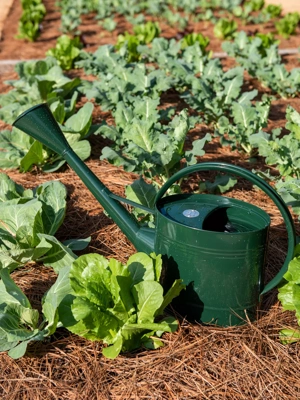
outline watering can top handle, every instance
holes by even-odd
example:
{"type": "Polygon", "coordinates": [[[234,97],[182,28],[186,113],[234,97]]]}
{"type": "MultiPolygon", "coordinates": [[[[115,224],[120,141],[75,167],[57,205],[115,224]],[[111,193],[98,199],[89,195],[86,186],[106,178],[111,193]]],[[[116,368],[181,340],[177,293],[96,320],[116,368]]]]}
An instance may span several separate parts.
{"type": "Polygon", "coordinates": [[[261,294],[264,294],[279,284],[288,268],[288,264],[293,257],[295,244],[296,244],[296,234],[292,217],[286,204],[274,189],[261,178],[249,171],[240,167],[231,164],[211,162],[204,162],[204,163],[192,165],[181,170],[172,176],[161,188],[157,194],[156,198],[156,202],[163,197],[163,196],[173,183],[185,176],[198,171],[202,171],[215,170],[221,172],[225,172],[234,174],[246,179],[254,184],[264,191],[273,201],[280,211],[286,226],[288,234],[288,249],[285,261],[282,267],[275,277],[265,286],[261,294]]]}

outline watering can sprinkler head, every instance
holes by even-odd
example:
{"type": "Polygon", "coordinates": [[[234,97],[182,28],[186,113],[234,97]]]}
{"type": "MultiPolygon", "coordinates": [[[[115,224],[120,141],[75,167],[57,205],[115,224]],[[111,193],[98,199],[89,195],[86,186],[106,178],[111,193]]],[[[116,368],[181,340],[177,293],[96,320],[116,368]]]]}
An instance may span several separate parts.
{"type": "Polygon", "coordinates": [[[58,154],[61,155],[70,149],[70,147],[50,109],[46,103],[42,103],[34,106],[20,115],[14,122],[12,125],[23,131],[35,139],[54,151],[58,154]]]}
{"type": "Polygon", "coordinates": [[[245,169],[230,164],[209,162],[192,165],[175,173],[158,191],[153,210],[115,195],[102,183],[74,152],[65,138],[47,105],[41,104],[31,108],[18,117],[14,125],[62,156],[81,179],[138,251],[149,253],[154,252],[163,256],[166,280],[165,289],[171,286],[175,279],[181,278],[187,286],[184,296],[177,299],[184,308],[179,310],[182,315],[203,322],[213,322],[221,326],[241,324],[246,310],[250,319],[254,319],[261,295],[278,285],[287,269],[289,263],[293,256],[296,238],[293,220],[287,206],[275,190],[262,179],[245,169]],[[239,200],[220,196],[201,194],[182,194],[165,196],[170,186],[189,174],[202,171],[214,171],[232,174],[244,178],[263,190],[273,201],[280,211],[286,225],[288,236],[288,250],[284,265],[274,278],[264,287],[264,267],[270,218],[262,209],[239,200]],[[128,203],[139,208],[144,208],[155,215],[155,229],[142,227],[120,203],[128,203]]]}

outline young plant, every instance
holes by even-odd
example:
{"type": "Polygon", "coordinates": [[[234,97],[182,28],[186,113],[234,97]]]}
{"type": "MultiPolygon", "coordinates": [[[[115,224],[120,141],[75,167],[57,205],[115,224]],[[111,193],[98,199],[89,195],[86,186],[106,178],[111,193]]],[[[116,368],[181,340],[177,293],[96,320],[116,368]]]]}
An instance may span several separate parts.
{"type": "Polygon", "coordinates": [[[215,133],[220,139],[221,144],[225,146],[228,145],[233,149],[242,150],[252,157],[255,147],[251,140],[252,136],[262,131],[260,130],[267,126],[269,111],[270,111],[271,97],[264,97],[261,102],[257,102],[253,105],[246,101],[245,103],[241,98],[240,102],[234,102],[232,106],[232,118],[228,118],[224,116],[220,117],[216,126],[215,133]]]}
{"type": "Polygon", "coordinates": [[[269,4],[263,9],[263,13],[267,15],[269,19],[271,19],[275,18],[280,17],[282,10],[282,6],[279,4],[269,4]]]}
{"type": "Polygon", "coordinates": [[[158,37],[160,33],[160,29],[158,23],[149,21],[145,24],[134,26],[134,34],[132,35],[127,32],[124,33],[124,35],[119,35],[117,43],[115,48],[122,53],[126,54],[127,61],[130,62],[138,61],[140,59],[140,55],[137,49],[139,45],[143,45],[148,44],[152,42],[154,38],[158,37]]]}
{"type": "Polygon", "coordinates": [[[276,29],[279,35],[287,39],[292,35],[296,34],[296,29],[299,23],[300,19],[300,14],[297,12],[291,12],[293,13],[288,13],[282,18],[277,22],[275,24],[276,29]]]}
{"type": "MultiPolygon", "coordinates": [[[[50,265],[57,271],[63,266],[73,261],[76,257],[69,247],[57,240],[54,236],[64,219],[66,210],[66,188],[58,181],[50,181],[40,185],[32,190],[25,190],[22,186],[17,184],[6,175],[3,172],[0,176],[0,217],[1,221],[0,228],[0,269],[8,269],[10,272],[19,267],[33,261],[38,262],[42,262],[46,265],[50,265]]],[[[72,242],[76,249],[76,240],[72,242]]]]}
{"type": "MultiPolygon", "coordinates": [[[[282,305],[284,310],[294,311],[297,319],[298,325],[300,325],[300,309],[299,304],[300,284],[299,286],[300,278],[300,246],[297,245],[294,252],[294,256],[293,260],[289,263],[288,270],[283,277],[284,278],[283,282],[279,288],[279,292],[278,297],[282,305]]],[[[300,341],[300,329],[298,328],[291,329],[290,327],[280,331],[280,339],[283,344],[288,344],[300,341]]]]}
{"type": "Polygon", "coordinates": [[[22,14],[19,22],[17,39],[24,39],[32,42],[36,40],[40,33],[40,25],[46,13],[46,9],[41,0],[21,0],[22,10],[22,14]]]}
{"type": "Polygon", "coordinates": [[[253,135],[252,140],[252,144],[258,148],[258,151],[261,156],[265,157],[265,162],[269,165],[274,165],[278,170],[280,174],[284,179],[288,180],[292,178],[296,179],[300,179],[300,148],[299,143],[300,135],[299,130],[300,120],[300,116],[298,112],[290,106],[287,108],[286,117],[287,120],[286,129],[291,132],[281,137],[281,129],[273,129],[271,133],[261,132],[256,135],[253,135]]]}
{"type": "Polygon", "coordinates": [[[184,287],[181,280],[176,280],[173,285],[164,296],[163,288],[159,282],[162,268],[161,256],[157,256],[153,253],[149,256],[144,253],[136,253],[128,259],[127,265],[123,265],[115,259],[106,260],[103,256],[96,254],[90,254],[79,257],[72,265],[69,273],[72,297],[66,303],[63,299],[61,305],[65,307],[66,316],[62,316],[62,322],[67,329],[76,334],[91,340],[100,340],[108,346],[102,349],[103,356],[110,358],[116,358],[120,352],[135,350],[142,346],[153,349],[163,346],[163,342],[158,338],[165,332],[174,332],[177,328],[177,321],[172,317],[163,318],[163,312],[173,298],[177,296],[184,287]]]}
{"type": "Polygon", "coordinates": [[[205,52],[207,47],[208,46],[210,42],[209,38],[205,36],[200,33],[196,33],[194,32],[184,36],[181,40],[181,48],[184,49],[190,46],[192,46],[196,43],[198,43],[200,48],[201,48],[202,52],[205,52]]]}
{"type": "Polygon", "coordinates": [[[80,50],[83,46],[81,42],[79,37],[72,38],[67,35],[61,35],[57,40],[56,46],[50,49],[46,52],[46,56],[51,56],[55,58],[60,66],[64,70],[69,70],[74,68],[74,63],[80,59],[79,54],[80,54],[80,50]]]}
{"type": "Polygon", "coordinates": [[[220,39],[231,39],[234,37],[238,27],[236,21],[223,18],[220,18],[214,27],[214,36],[220,39]]]}

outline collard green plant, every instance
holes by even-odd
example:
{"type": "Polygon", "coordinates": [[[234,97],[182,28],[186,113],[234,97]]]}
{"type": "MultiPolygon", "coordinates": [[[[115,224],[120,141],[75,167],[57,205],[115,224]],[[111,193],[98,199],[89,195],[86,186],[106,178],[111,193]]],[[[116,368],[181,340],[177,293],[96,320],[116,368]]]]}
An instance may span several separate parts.
{"type": "Polygon", "coordinates": [[[15,68],[19,76],[19,79],[7,81],[5,82],[14,88],[7,93],[0,95],[0,119],[11,125],[19,114],[32,106],[40,103],[46,101],[50,104],[58,101],[64,106],[66,117],[70,117],[75,111],[76,100],[78,95],[76,90],[80,83],[80,78],[71,79],[64,75],[62,69],[58,66],[55,58],[48,56],[45,60],[37,60],[26,61],[18,63],[15,68]]]}
{"type": "Polygon", "coordinates": [[[261,134],[261,130],[267,126],[269,111],[270,111],[271,97],[265,96],[261,102],[257,102],[253,105],[247,101],[244,102],[242,96],[239,102],[234,102],[232,106],[232,116],[228,118],[224,116],[220,117],[215,129],[215,134],[220,137],[220,141],[223,146],[229,145],[233,149],[237,149],[246,152],[250,156],[252,156],[255,148],[256,147],[252,138],[256,134],[261,134]]]}
{"type": "Polygon", "coordinates": [[[299,130],[300,120],[300,115],[296,110],[289,106],[286,113],[286,121],[287,119],[286,129],[290,131],[289,133],[282,136],[281,133],[281,129],[273,129],[271,133],[261,132],[252,136],[251,141],[252,145],[257,147],[260,155],[264,157],[267,164],[275,166],[278,170],[281,176],[286,179],[294,178],[299,179],[300,177],[300,149],[299,142],[300,134],[299,130]]]}
{"type": "Polygon", "coordinates": [[[124,105],[124,103],[118,103],[115,115],[116,127],[112,126],[104,125],[99,129],[99,133],[113,141],[114,145],[103,149],[101,159],[106,159],[114,165],[123,166],[125,170],[134,172],[152,179],[157,178],[162,184],[175,172],[180,168],[182,159],[185,158],[188,166],[197,162],[196,156],[200,156],[204,154],[203,148],[206,142],[212,139],[208,133],[205,138],[194,141],[192,150],[185,151],[184,146],[190,126],[189,120],[186,111],[184,110],[166,125],[160,122],[160,114],[157,109],[158,101],[148,98],[143,98],[142,100],[138,99],[131,108],[124,105]]]}
{"type": "Polygon", "coordinates": [[[28,343],[35,341],[42,341],[54,333],[61,324],[59,317],[58,309],[62,300],[70,293],[70,286],[68,277],[69,267],[62,268],[56,281],[50,289],[44,296],[42,302],[42,321],[40,324],[40,314],[38,310],[33,309],[27,297],[15,283],[9,274],[8,269],[4,269],[0,271],[0,334],[0,351],[8,351],[8,355],[13,358],[17,359],[23,356],[26,352],[28,343]]]}
{"type": "Polygon", "coordinates": [[[246,69],[250,74],[260,80],[263,86],[270,88],[274,93],[278,93],[282,98],[294,97],[300,92],[300,68],[295,68],[290,71],[286,69],[285,65],[281,63],[281,58],[278,51],[278,44],[276,40],[272,45],[272,39],[258,36],[252,39],[248,37],[245,32],[239,32],[234,42],[224,42],[221,47],[231,56],[235,57],[238,63],[246,69]]]}
{"type": "MultiPolygon", "coordinates": [[[[18,115],[32,106],[46,101],[63,131],[70,145],[83,160],[89,157],[91,151],[89,142],[83,139],[93,131],[92,118],[93,107],[92,103],[87,103],[76,112],[76,103],[78,95],[77,88],[81,82],[79,78],[71,79],[65,76],[53,57],[49,57],[44,60],[22,62],[17,64],[16,69],[19,75],[20,79],[6,82],[14,88],[7,93],[0,96],[0,118],[8,124],[12,124],[18,115]]],[[[10,134],[8,130],[0,132],[0,140],[3,150],[0,164],[0,168],[19,168],[23,171],[29,171],[34,164],[46,172],[51,172],[60,168],[65,162],[62,158],[55,154],[40,143],[28,138],[25,134],[14,128],[10,134]]]]}
{"type": "Polygon", "coordinates": [[[201,78],[191,75],[187,75],[187,83],[192,87],[181,96],[192,108],[200,112],[206,123],[216,123],[221,116],[230,115],[232,111],[232,106],[235,101],[241,104],[248,105],[253,98],[257,95],[257,90],[242,93],[243,77],[243,68],[237,67],[224,72],[219,60],[215,59],[210,61],[204,66],[201,78]]]}
{"type": "MultiPolygon", "coordinates": [[[[45,265],[51,265],[56,271],[77,257],[75,255],[69,247],[59,242],[54,236],[64,219],[66,208],[66,188],[58,181],[51,181],[40,185],[33,190],[25,190],[22,186],[17,184],[9,178],[6,174],[2,173],[0,179],[0,270],[5,268],[11,271],[32,261],[41,262],[42,260],[45,265]]],[[[76,241],[71,245],[76,248],[76,241]]]]}
{"type": "Polygon", "coordinates": [[[80,49],[82,48],[82,44],[79,37],[72,38],[67,35],[61,35],[57,40],[56,46],[53,48],[48,50],[46,53],[47,56],[51,56],[55,58],[60,66],[64,70],[69,70],[74,67],[74,63],[79,60],[80,49]]]}

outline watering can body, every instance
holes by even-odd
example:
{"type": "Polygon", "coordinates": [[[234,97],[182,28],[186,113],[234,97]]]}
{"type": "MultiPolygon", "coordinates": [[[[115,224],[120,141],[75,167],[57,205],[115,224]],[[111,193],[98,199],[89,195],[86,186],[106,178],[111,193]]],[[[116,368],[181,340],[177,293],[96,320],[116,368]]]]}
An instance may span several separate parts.
{"type": "Polygon", "coordinates": [[[187,285],[186,289],[174,300],[173,305],[180,314],[186,316],[190,319],[224,326],[243,324],[246,316],[251,320],[255,319],[260,294],[263,288],[265,259],[270,218],[263,210],[244,202],[215,195],[179,195],[165,197],[157,203],[155,247],[155,253],[164,255],[165,265],[164,286],[169,287],[175,279],[181,278],[187,285]]]}
{"type": "Polygon", "coordinates": [[[264,181],[247,170],[226,163],[203,163],[188,167],[174,174],[163,186],[156,195],[155,210],[148,210],[155,213],[156,229],[141,228],[138,223],[122,205],[121,201],[142,208],[139,204],[134,203],[113,194],[78,157],[69,146],[46,103],[33,107],[21,114],[13,124],[62,156],[74,170],[135,247],[139,251],[162,254],[164,263],[163,282],[166,291],[176,279],[181,278],[186,285],[186,289],[177,297],[174,305],[180,314],[192,320],[224,326],[238,325],[246,322],[246,317],[252,320],[256,318],[256,311],[262,294],[274,287],[280,282],[292,258],[296,239],[292,218],[286,205],[277,193],[264,181]],[[187,174],[210,170],[235,174],[250,181],[264,191],[273,201],[279,209],[284,219],[288,234],[288,250],[284,264],[278,274],[264,287],[264,269],[270,218],[262,209],[239,200],[218,196],[202,194],[185,194],[165,196],[172,184],[187,174]]]}

